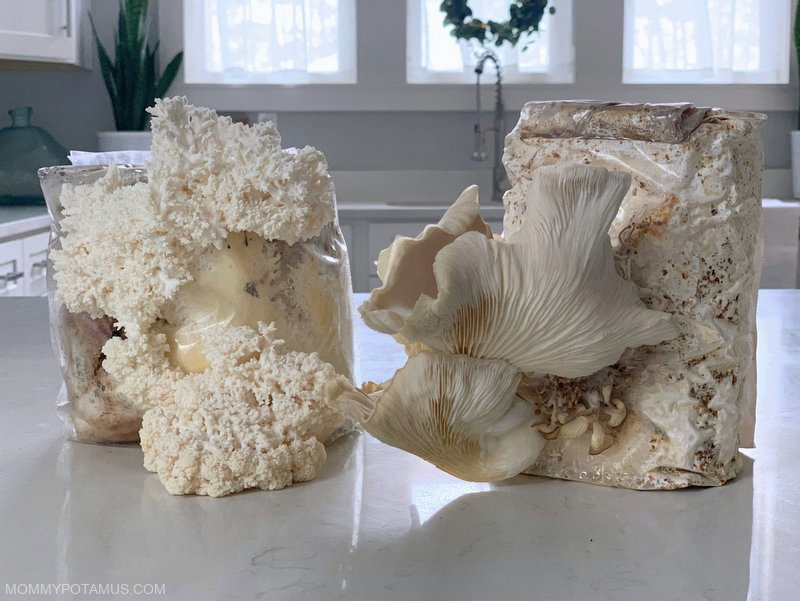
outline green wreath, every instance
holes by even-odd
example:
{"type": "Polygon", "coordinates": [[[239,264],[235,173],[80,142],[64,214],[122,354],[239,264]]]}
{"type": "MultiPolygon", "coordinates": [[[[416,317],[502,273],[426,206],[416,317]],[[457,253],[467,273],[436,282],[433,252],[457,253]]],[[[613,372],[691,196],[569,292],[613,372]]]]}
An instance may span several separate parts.
{"type": "MultiPolygon", "coordinates": [[[[498,47],[508,41],[512,47],[516,45],[522,36],[528,33],[538,31],[540,22],[547,8],[548,0],[519,0],[511,3],[509,9],[509,20],[502,22],[497,22],[490,20],[484,22],[474,17],[467,0],[443,0],[440,5],[440,10],[445,13],[444,25],[453,27],[451,35],[460,40],[469,40],[474,39],[483,44],[489,42],[498,47]]],[[[550,14],[555,14],[555,8],[551,6],[548,10],[550,14]]]]}

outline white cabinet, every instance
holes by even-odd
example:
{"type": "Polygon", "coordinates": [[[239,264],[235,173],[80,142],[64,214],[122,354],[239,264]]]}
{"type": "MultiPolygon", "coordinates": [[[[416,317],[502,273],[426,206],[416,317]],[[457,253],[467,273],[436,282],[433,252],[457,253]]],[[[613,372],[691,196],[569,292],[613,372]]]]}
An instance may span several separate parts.
{"type": "Polygon", "coordinates": [[[41,296],[46,295],[46,276],[49,236],[49,232],[43,232],[27,237],[22,240],[24,259],[25,277],[23,278],[25,283],[25,296],[41,296]]]}
{"type": "Polygon", "coordinates": [[[21,240],[10,240],[12,241],[0,242],[0,297],[21,296],[25,295],[25,286],[24,278],[25,274],[23,245],[21,240]]]}
{"type": "Polygon", "coordinates": [[[766,199],[762,202],[764,222],[764,253],[760,288],[795,288],[800,286],[800,263],[798,259],[798,240],[800,236],[800,203],[793,201],[783,201],[772,199],[766,199]]]}
{"type": "Polygon", "coordinates": [[[49,240],[50,220],[44,206],[30,206],[18,205],[6,206],[0,205],[0,296],[42,296],[46,294],[46,277],[49,240]]]}
{"type": "Polygon", "coordinates": [[[49,233],[44,231],[19,239],[0,242],[0,296],[42,296],[46,294],[46,274],[49,233]]]}
{"type": "Polygon", "coordinates": [[[0,59],[70,64],[77,65],[82,62],[81,43],[81,34],[83,13],[81,0],[0,0],[0,59]]]}
{"type": "Polygon", "coordinates": [[[340,224],[340,228],[344,238],[348,251],[352,253],[353,243],[353,226],[346,224],[340,224]]]}

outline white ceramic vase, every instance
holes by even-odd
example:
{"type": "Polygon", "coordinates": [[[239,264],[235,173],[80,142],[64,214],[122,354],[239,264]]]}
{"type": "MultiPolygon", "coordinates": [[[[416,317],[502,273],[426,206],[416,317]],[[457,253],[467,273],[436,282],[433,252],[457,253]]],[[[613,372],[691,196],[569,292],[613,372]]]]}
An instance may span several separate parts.
{"type": "Polygon", "coordinates": [[[800,131],[796,130],[791,132],[791,145],[792,171],[793,198],[800,199],[800,131]]]}
{"type": "Polygon", "coordinates": [[[148,131],[97,131],[98,141],[98,147],[100,152],[105,152],[135,150],[141,150],[145,151],[150,150],[152,139],[152,133],[148,131]]]}

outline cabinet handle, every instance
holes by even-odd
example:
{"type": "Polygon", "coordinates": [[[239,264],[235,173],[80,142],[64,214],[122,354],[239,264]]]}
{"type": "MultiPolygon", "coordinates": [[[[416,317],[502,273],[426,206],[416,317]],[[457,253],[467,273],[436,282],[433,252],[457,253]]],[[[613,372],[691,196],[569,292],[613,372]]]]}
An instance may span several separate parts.
{"type": "Polygon", "coordinates": [[[36,270],[39,269],[46,269],[47,267],[47,259],[45,259],[33,263],[31,267],[31,276],[33,276],[36,270]]]}
{"type": "Polygon", "coordinates": [[[60,29],[61,31],[65,31],[67,37],[71,37],[72,33],[72,29],[71,0],[65,0],[66,22],[65,25],[61,26],[60,29]]]}
{"type": "Polygon", "coordinates": [[[14,282],[24,277],[24,272],[10,272],[3,275],[0,273],[0,281],[9,282],[14,282]]]}

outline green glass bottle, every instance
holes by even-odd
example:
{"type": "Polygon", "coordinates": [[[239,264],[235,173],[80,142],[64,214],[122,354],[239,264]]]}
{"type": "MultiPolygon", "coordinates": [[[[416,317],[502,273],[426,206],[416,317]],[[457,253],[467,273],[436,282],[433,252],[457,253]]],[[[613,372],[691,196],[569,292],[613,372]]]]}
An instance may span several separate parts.
{"type": "Polygon", "coordinates": [[[42,128],[31,125],[32,107],[8,110],[12,122],[11,126],[0,129],[0,205],[17,204],[45,204],[38,178],[37,170],[41,167],[69,164],[67,156],[67,150],[42,128]]]}

